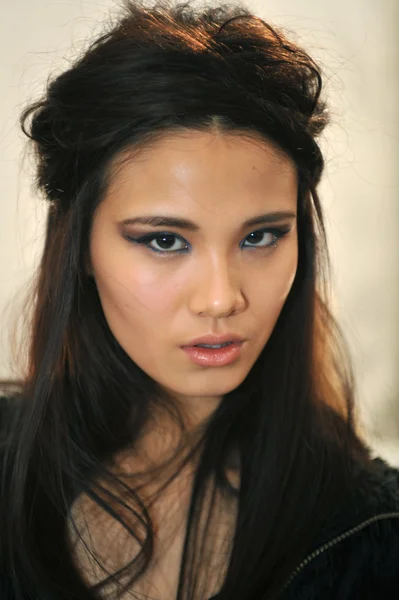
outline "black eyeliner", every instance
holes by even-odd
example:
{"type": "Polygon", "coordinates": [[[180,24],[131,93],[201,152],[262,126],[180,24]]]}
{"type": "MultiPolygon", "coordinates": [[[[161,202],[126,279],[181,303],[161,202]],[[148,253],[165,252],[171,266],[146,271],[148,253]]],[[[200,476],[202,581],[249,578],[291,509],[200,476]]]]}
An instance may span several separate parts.
{"type": "MultiPolygon", "coordinates": [[[[148,247],[152,251],[158,254],[164,255],[165,254],[175,254],[188,251],[187,247],[179,250],[170,251],[166,250],[165,251],[157,250],[148,245],[149,243],[155,239],[163,236],[167,237],[168,236],[176,238],[188,244],[179,234],[168,231],[153,231],[153,232],[142,235],[138,237],[134,237],[126,233],[121,234],[128,241],[148,247]]],[[[292,225],[285,225],[287,226],[275,227],[267,227],[258,229],[251,232],[244,238],[244,242],[251,234],[260,233],[270,233],[276,237],[277,241],[282,238],[292,230],[292,225]]],[[[261,249],[265,250],[268,248],[276,247],[276,243],[269,246],[245,246],[248,248],[256,250],[257,249],[261,249]]]]}

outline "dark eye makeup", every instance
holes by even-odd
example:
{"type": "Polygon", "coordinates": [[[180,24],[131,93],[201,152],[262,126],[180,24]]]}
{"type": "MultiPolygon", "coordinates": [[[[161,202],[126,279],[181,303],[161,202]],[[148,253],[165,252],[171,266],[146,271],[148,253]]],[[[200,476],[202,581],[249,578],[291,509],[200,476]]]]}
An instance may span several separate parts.
{"type": "MultiPolygon", "coordinates": [[[[174,255],[190,252],[190,244],[179,235],[171,232],[153,232],[136,237],[126,234],[122,234],[127,241],[145,246],[150,250],[161,255],[174,255]],[[185,248],[171,249],[174,245],[173,240],[178,239],[186,244],[185,248]],[[154,240],[158,240],[157,244],[166,244],[167,248],[158,249],[150,245],[154,240]]],[[[283,226],[276,228],[265,228],[252,232],[246,237],[244,241],[253,236],[249,241],[253,244],[264,241],[264,235],[269,234],[272,238],[272,242],[265,245],[258,245],[240,246],[248,249],[262,251],[273,249],[277,247],[278,241],[291,231],[292,226],[283,226]]]]}

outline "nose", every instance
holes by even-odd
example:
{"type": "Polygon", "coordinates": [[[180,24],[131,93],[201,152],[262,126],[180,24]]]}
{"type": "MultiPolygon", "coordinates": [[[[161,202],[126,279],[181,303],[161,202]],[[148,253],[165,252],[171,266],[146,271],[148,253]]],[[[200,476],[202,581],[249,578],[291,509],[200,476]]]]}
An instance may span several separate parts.
{"type": "Polygon", "coordinates": [[[193,274],[193,291],[190,298],[190,308],[193,314],[212,317],[213,318],[221,318],[242,311],[245,306],[246,302],[242,289],[242,277],[236,273],[232,273],[232,269],[222,261],[218,261],[216,265],[205,264],[203,270],[197,272],[193,274]]]}

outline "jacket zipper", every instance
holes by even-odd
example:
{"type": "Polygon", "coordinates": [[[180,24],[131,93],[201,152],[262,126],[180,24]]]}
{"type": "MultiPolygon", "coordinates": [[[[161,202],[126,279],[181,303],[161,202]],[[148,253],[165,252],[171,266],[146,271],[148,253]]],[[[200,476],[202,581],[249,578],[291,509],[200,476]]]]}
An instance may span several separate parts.
{"type": "Polygon", "coordinates": [[[322,553],[344,539],[349,537],[370,524],[379,520],[391,518],[399,518],[399,512],[392,512],[380,514],[368,519],[358,525],[335,537],[318,548],[307,556],[292,573],[285,585],[281,588],[280,593],[284,591],[291,583],[296,576],[314,559],[322,553]]]}

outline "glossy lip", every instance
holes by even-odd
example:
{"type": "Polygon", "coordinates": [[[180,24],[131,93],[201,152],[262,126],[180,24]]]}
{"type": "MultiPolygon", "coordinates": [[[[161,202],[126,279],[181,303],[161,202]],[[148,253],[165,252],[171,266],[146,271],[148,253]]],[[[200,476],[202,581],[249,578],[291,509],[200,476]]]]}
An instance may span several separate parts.
{"type": "Polygon", "coordinates": [[[193,362],[199,365],[207,367],[220,367],[234,363],[240,356],[243,343],[236,343],[217,349],[213,349],[194,346],[187,346],[182,348],[187,354],[193,362]]]}
{"type": "Polygon", "coordinates": [[[240,343],[246,340],[240,336],[233,334],[226,333],[226,334],[219,336],[214,334],[210,334],[196,338],[181,347],[191,347],[199,344],[218,345],[228,342],[235,342],[240,343]]]}

